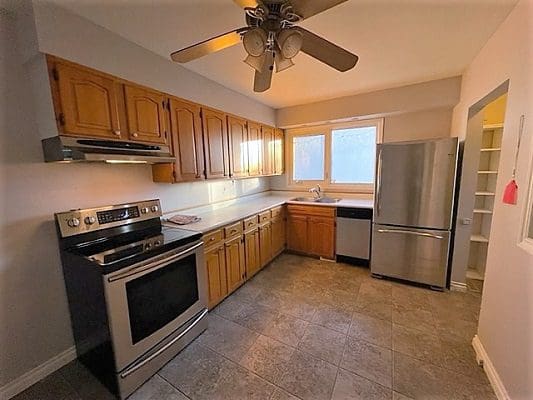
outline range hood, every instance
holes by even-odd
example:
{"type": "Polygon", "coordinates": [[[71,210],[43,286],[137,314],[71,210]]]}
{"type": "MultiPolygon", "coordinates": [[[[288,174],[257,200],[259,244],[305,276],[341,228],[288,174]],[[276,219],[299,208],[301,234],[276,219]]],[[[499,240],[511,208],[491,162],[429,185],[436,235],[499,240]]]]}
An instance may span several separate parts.
{"type": "Polygon", "coordinates": [[[171,155],[169,146],[158,144],[144,144],[132,142],[102,139],[94,139],[78,137],[62,136],[56,136],[42,140],[44,156],[46,162],[97,162],[120,163],[144,163],[151,164],[175,162],[175,158],[171,155]]]}

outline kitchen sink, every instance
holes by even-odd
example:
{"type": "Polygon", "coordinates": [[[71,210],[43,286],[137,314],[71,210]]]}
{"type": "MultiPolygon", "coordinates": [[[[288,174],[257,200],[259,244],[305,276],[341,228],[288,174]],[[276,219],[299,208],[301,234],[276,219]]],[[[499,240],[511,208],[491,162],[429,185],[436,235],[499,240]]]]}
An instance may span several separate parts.
{"type": "Polygon", "coordinates": [[[336,203],[342,199],[327,197],[316,198],[310,197],[297,197],[295,198],[290,200],[293,201],[301,202],[322,203],[336,203]]]}

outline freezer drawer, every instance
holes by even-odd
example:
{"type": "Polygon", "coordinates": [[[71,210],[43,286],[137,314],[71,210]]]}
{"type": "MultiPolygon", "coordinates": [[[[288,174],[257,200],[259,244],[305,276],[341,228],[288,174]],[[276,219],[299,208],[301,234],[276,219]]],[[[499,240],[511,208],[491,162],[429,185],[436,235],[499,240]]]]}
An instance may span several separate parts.
{"type": "Polygon", "coordinates": [[[442,231],[410,228],[373,224],[371,271],[374,274],[397,278],[438,287],[444,288],[446,284],[450,236],[450,231],[442,231]]]}

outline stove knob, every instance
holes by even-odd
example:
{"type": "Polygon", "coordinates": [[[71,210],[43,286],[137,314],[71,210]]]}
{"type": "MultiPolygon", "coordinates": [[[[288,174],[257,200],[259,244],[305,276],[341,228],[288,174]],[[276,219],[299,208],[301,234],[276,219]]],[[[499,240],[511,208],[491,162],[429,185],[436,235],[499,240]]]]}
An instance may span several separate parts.
{"type": "Polygon", "coordinates": [[[86,225],[91,225],[95,223],[96,222],[96,218],[93,216],[88,216],[86,217],[85,217],[84,221],[86,225]]]}
{"type": "Polygon", "coordinates": [[[152,247],[152,243],[146,243],[145,247],[146,249],[150,249],[152,247]]]}
{"type": "Polygon", "coordinates": [[[158,206],[154,205],[152,206],[151,207],[151,211],[155,213],[156,212],[159,210],[158,206]]]}
{"type": "Polygon", "coordinates": [[[143,207],[142,209],[141,207],[141,213],[144,214],[148,213],[149,209],[147,207],[143,207]]]}
{"type": "Polygon", "coordinates": [[[154,244],[156,245],[154,246],[160,246],[161,245],[161,241],[160,240],[156,240],[154,244]]]}
{"type": "Polygon", "coordinates": [[[80,224],[80,220],[77,218],[73,217],[67,221],[68,226],[72,228],[78,227],[80,224]]]}

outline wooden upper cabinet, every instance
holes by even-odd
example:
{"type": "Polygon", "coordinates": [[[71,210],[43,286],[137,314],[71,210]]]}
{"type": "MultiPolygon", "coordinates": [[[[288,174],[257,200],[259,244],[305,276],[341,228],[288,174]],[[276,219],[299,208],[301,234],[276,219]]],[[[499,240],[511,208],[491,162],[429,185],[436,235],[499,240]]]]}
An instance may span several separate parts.
{"type": "Polygon", "coordinates": [[[263,162],[262,175],[274,175],[274,148],[275,144],[274,135],[274,128],[267,126],[261,126],[261,139],[263,150],[263,162]]]}
{"type": "Polygon", "coordinates": [[[229,166],[228,143],[226,116],[225,113],[205,108],[202,108],[202,117],[203,133],[204,149],[206,169],[206,176],[208,179],[213,178],[223,178],[229,176],[229,166]]]}
{"type": "Polygon", "coordinates": [[[61,134],[78,136],[103,138],[120,139],[122,135],[119,119],[118,100],[120,84],[113,79],[84,68],[68,64],[49,62],[52,75],[52,89],[59,129],[61,134]]]}
{"type": "Polygon", "coordinates": [[[283,130],[279,129],[275,129],[274,132],[274,175],[280,175],[284,173],[284,135],[283,130]]]}
{"type": "Polygon", "coordinates": [[[248,175],[248,150],[247,146],[248,140],[248,133],[246,120],[232,116],[228,116],[227,118],[229,145],[230,177],[243,177],[248,175]]]}
{"type": "Polygon", "coordinates": [[[200,106],[175,98],[169,98],[170,112],[170,123],[171,141],[173,152],[177,161],[173,164],[155,164],[152,168],[154,181],[159,182],[180,182],[200,180],[205,178],[204,171],[204,161],[200,106]]]}
{"type": "Polygon", "coordinates": [[[136,86],[124,84],[125,102],[129,136],[130,140],[164,144],[167,143],[166,111],[165,110],[166,104],[165,95],[159,92],[136,86]]]}
{"type": "Polygon", "coordinates": [[[248,121],[248,143],[247,147],[248,151],[248,167],[250,176],[257,176],[262,174],[262,166],[263,162],[262,158],[263,148],[262,150],[261,131],[261,126],[256,123],[248,121]]]}

